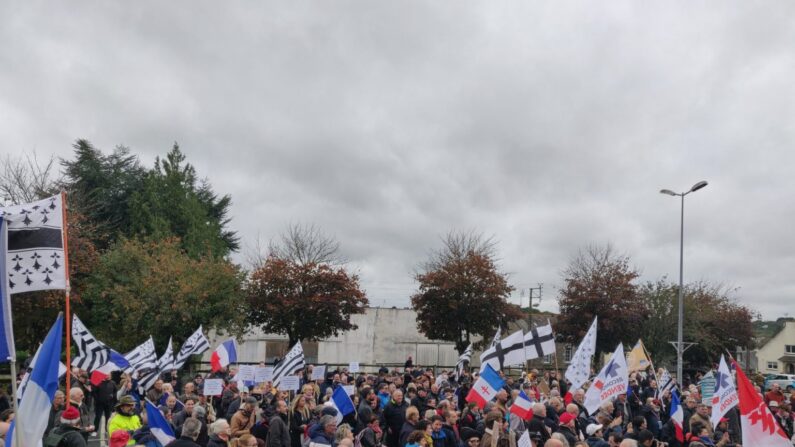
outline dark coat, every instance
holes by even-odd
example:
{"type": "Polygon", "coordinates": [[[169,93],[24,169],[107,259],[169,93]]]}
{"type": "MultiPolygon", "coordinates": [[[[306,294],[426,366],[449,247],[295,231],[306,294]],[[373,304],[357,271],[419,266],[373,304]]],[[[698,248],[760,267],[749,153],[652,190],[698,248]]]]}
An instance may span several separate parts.
{"type": "Polygon", "coordinates": [[[222,439],[216,435],[211,435],[208,440],[207,447],[228,447],[228,442],[222,439]]]}
{"type": "Polygon", "coordinates": [[[574,446],[578,440],[578,438],[574,431],[570,427],[563,425],[559,425],[557,432],[561,434],[565,437],[568,442],[570,446],[574,446]]]}
{"type": "Polygon", "coordinates": [[[200,447],[194,440],[188,437],[182,436],[168,444],[168,445],[164,447],[200,447]]]}
{"type": "Polygon", "coordinates": [[[332,447],[336,447],[336,441],[334,435],[327,435],[324,430],[324,427],[319,424],[315,424],[311,429],[309,435],[312,443],[327,445],[332,447]]]}
{"type": "Polygon", "coordinates": [[[399,443],[399,441],[401,430],[405,421],[405,414],[408,407],[408,404],[404,399],[399,406],[393,401],[391,400],[386,406],[383,413],[384,427],[387,434],[387,443],[388,447],[403,447],[399,443]]]}
{"type": "Polygon", "coordinates": [[[404,422],[404,423],[399,433],[398,440],[399,447],[403,447],[406,445],[408,436],[414,431],[416,430],[416,427],[408,422],[404,422]]]}
{"type": "Polygon", "coordinates": [[[58,446],[59,447],[86,447],[87,444],[78,427],[62,425],[54,428],[47,437],[44,444],[45,446],[52,447],[58,446]],[[56,437],[60,437],[60,443],[55,444],[56,437]]]}
{"type": "Polygon", "coordinates": [[[545,421],[543,417],[536,415],[534,415],[532,419],[527,423],[527,430],[532,433],[532,432],[536,432],[540,433],[541,437],[541,441],[540,445],[543,445],[550,437],[549,433],[546,428],[545,421]]]}
{"type": "Polygon", "coordinates": [[[267,447],[291,447],[291,442],[289,430],[287,423],[284,419],[286,418],[286,415],[277,414],[276,416],[272,417],[269,424],[269,428],[267,440],[267,447]]]}

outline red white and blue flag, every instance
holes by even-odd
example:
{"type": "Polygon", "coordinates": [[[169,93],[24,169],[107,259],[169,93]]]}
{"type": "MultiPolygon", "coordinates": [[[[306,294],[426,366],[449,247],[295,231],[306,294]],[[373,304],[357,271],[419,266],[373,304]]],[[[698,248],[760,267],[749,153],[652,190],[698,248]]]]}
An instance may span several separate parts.
{"type": "Polygon", "coordinates": [[[762,399],[739,366],[736,361],[732,361],[737,374],[736,375],[742,433],[742,445],[747,446],[782,447],[792,447],[792,444],[762,399]]]}
{"type": "Polygon", "coordinates": [[[532,407],[533,403],[531,399],[521,390],[519,394],[516,398],[510,408],[510,413],[514,414],[524,420],[528,420],[532,419],[533,415],[532,407]]]}
{"type": "Polygon", "coordinates": [[[678,394],[676,391],[671,391],[671,400],[670,417],[675,429],[676,438],[680,443],[684,443],[684,430],[683,432],[684,417],[683,408],[682,408],[678,394]]]}
{"type": "Polygon", "coordinates": [[[232,363],[237,363],[237,359],[236,348],[234,339],[230,339],[220,344],[212,354],[210,359],[212,372],[216,372],[232,363]]]}
{"type": "Polygon", "coordinates": [[[478,379],[466,397],[466,402],[475,402],[481,409],[495,397],[504,384],[504,380],[499,375],[489,364],[485,364],[478,379]]]}

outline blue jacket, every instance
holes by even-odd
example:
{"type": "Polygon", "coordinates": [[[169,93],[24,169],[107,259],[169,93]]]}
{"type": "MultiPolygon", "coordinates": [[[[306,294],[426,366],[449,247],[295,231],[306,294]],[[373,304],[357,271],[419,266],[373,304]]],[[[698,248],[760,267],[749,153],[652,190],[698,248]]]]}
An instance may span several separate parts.
{"type": "Polygon", "coordinates": [[[334,435],[327,435],[324,430],[324,427],[319,424],[315,424],[310,428],[309,435],[311,442],[321,444],[328,445],[332,447],[336,447],[335,439],[334,435]]]}

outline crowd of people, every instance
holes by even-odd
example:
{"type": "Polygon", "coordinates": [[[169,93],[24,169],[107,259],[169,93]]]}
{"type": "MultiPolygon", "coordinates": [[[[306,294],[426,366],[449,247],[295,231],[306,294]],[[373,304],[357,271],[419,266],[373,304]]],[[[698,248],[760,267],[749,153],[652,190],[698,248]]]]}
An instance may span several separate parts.
{"type": "MultiPolygon", "coordinates": [[[[378,373],[349,373],[345,368],[328,372],[323,380],[311,381],[312,365],[300,372],[301,388],[296,392],[275,389],[270,382],[246,385],[235,380],[235,367],[212,374],[198,374],[183,382],[176,371],[167,373],[142,395],[135,380],[126,374],[110,377],[92,386],[85,371],[73,369],[68,409],[63,391],[57,391],[48,419],[44,447],[85,447],[104,421],[110,447],[139,445],[148,447],[304,447],[389,447],[514,447],[522,433],[527,432],[533,446],[559,447],[710,446],[727,447],[740,446],[741,439],[738,408],[731,409],[715,427],[710,421],[710,408],[702,402],[699,387],[692,383],[680,392],[684,413],[685,442],[679,442],[670,415],[671,391],[660,392],[652,374],[632,373],[629,391],[604,404],[592,416],[584,407],[585,390],[569,390],[556,371],[530,371],[520,377],[505,377],[505,385],[483,409],[465,398],[478,373],[465,372],[459,377],[445,370],[436,375],[432,369],[415,368],[409,363],[400,370],[379,369],[378,373]],[[178,439],[167,446],[162,446],[148,425],[143,400],[156,404],[178,439]],[[335,388],[353,384],[352,402],[356,411],[342,416],[330,401],[335,388]],[[532,400],[532,417],[525,420],[510,411],[521,391],[532,400]],[[206,378],[224,378],[223,395],[209,398],[202,393],[206,378]]],[[[775,385],[763,395],[784,430],[792,437],[793,426],[790,411],[795,395],[787,396],[775,385]]],[[[9,410],[0,414],[0,419],[10,420],[9,410]]]]}

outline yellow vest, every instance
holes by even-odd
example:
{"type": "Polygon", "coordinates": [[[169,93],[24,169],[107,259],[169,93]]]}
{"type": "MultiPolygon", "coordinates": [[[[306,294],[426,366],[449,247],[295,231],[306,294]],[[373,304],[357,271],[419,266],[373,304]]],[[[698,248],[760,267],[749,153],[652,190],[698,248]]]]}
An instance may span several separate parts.
{"type": "Polygon", "coordinates": [[[116,412],[111,418],[108,424],[108,440],[116,430],[122,430],[130,433],[130,438],[127,445],[134,445],[135,441],[132,437],[132,433],[141,427],[142,423],[140,419],[137,415],[127,416],[116,412]]]}

